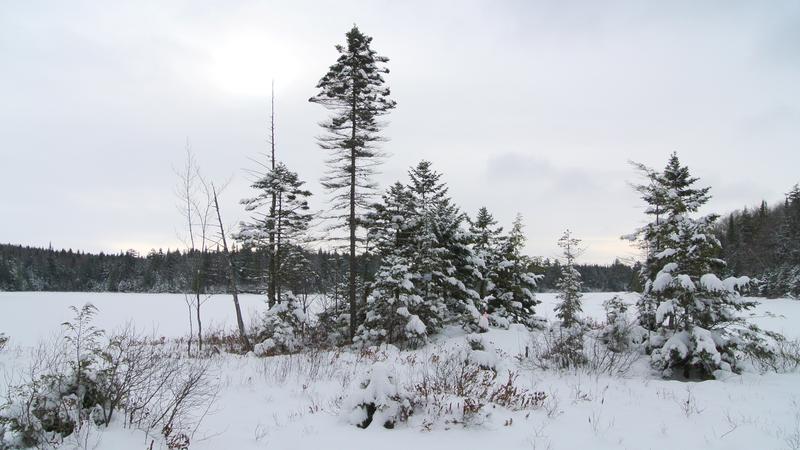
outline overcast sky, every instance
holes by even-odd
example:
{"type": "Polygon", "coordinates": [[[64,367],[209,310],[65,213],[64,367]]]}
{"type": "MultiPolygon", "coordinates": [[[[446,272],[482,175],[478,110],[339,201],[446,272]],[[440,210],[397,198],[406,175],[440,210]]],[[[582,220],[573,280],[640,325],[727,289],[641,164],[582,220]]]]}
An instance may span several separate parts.
{"type": "Polygon", "coordinates": [[[604,262],[636,254],[618,239],[643,223],[642,206],[626,183],[637,178],[626,162],[631,159],[662,168],[672,150],[712,188],[713,198],[706,211],[724,212],[766,199],[776,203],[800,177],[800,1],[649,2],[421,1],[240,2],[230,1],[45,2],[0,0],[0,242],[100,251],[177,247],[180,219],[173,194],[176,178],[172,169],[182,164],[187,137],[206,175],[218,181],[233,177],[222,204],[229,223],[246,217],[237,200],[251,194],[247,170],[266,148],[270,79],[276,79],[278,156],[305,179],[315,196],[312,206],[323,209],[326,195],[318,185],[325,159],[315,142],[325,110],[308,102],[317,82],[337,56],[334,48],[354,22],[373,39],[373,48],[390,58],[388,81],[398,105],[388,118],[386,150],[391,154],[378,179],[382,186],[403,178],[409,166],[428,158],[443,175],[455,200],[470,215],[485,204],[507,228],[518,211],[526,220],[530,254],[553,257],[561,230],[569,228],[586,243],[585,261],[604,262]]]}

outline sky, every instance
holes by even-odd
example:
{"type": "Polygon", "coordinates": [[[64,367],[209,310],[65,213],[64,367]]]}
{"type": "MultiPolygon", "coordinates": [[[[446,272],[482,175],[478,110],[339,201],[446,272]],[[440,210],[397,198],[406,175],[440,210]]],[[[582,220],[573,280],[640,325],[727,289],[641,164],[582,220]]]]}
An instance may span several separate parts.
{"type": "Polygon", "coordinates": [[[390,58],[387,80],[398,106],[387,118],[385,151],[390,154],[376,179],[383,187],[405,178],[409,167],[426,158],[442,173],[455,202],[471,215],[485,205],[507,229],[518,211],[525,218],[529,255],[557,257],[557,240],[566,227],[584,241],[583,262],[610,263],[615,258],[636,258],[639,253],[618,238],[644,224],[643,206],[628,184],[638,180],[629,159],[660,168],[674,150],[703,184],[712,186],[713,198],[703,211],[723,213],[762,201],[777,203],[800,177],[800,1],[629,1],[335,1],[250,2],[230,1],[45,2],[0,0],[0,229],[0,242],[110,252],[180,247],[182,219],[177,207],[175,169],[183,165],[187,139],[206,177],[218,183],[230,180],[222,198],[223,215],[231,226],[248,216],[238,201],[253,194],[251,173],[266,152],[271,80],[275,83],[278,157],[308,182],[314,209],[324,210],[328,196],[320,186],[325,154],[315,143],[327,111],[308,101],[353,24],[374,38],[373,49],[390,58]]]}

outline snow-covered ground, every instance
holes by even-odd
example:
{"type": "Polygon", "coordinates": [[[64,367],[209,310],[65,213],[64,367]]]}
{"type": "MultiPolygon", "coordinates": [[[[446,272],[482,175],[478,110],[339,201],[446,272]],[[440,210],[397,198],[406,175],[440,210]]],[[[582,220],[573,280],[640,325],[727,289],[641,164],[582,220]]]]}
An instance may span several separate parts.
{"type": "MultiPolygon", "coordinates": [[[[527,331],[513,330],[492,330],[485,338],[490,351],[499,352],[498,373],[515,370],[521,387],[546,393],[545,405],[533,411],[513,411],[495,407],[469,428],[445,423],[426,424],[424,415],[418,414],[392,431],[375,425],[363,430],[347,424],[347,398],[377,358],[385,361],[400,377],[409,376],[434,355],[443,357],[465,347],[465,337],[456,331],[417,352],[394,352],[366,358],[349,353],[265,358],[229,355],[213,358],[214,372],[220,384],[219,398],[192,440],[191,449],[381,449],[601,449],[800,449],[800,374],[765,374],[747,373],[721,381],[687,382],[664,380],[651,373],[643,357],[626,377],[547,371],[520,366],[515,358],[531,343],[527,331]]],[[[154,294],[0,293],[0,330],[12,338],[9,348],[0,352],[0,371],[9,374],[26,363],[25,348],[60,330],[59,324],[73,315],[66,307],[91,302],[99,309],[95,324],[109,331],[130,321],[142,330],[157,330],[158,336],[179,337],[188,333],[188,312],[182,295],[154,294]]],[[[800,301],[764,299],[753,313],[755,323],[794,339],[800,337],[800,301]]],[[[121,450],[147,448],[141,433],[112,425],[109,430],[95,436],[98,449],[121,450]]],[[[219,295],[204,304],[204,319],[207,329],[234,326],[231,297],[219,295]]],[[[602,320],[602,301],[614,295],[608,293],[591,293],[584,297],[584,314],[602,320]]],[[[241,299],[245,314],[252,319],[263,309],[263,296],[246,295],[241,299]]],[[[555,294],[539,294],[538,314],[552,319],[555,294]]],[[[625,295],[631,303],[635,296],[625,295]]]]}

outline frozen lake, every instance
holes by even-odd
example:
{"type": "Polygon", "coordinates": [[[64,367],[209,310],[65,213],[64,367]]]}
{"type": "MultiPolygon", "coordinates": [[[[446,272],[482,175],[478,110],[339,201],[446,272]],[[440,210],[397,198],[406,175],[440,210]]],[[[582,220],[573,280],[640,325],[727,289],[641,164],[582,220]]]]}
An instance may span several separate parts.
{"type": "MultiPolygon", "coordinates": [[[[188,334],[188,310],[183,294],[99,293],[65,292],[0,292],[0,331],[11,337],[15,345],[32,345],[42,338],[61,331],[60,324],[70,319],[72,314],[68,306],[80,306],[87,302],[94,304],[99,310],[95,320],[96,325],[106,330],[112,330],[132,321],[140,331],[167,337],[178,337],[188,334]]],[[[780,299],[776,300],[763,300],[753,313],[755,323],[794,338],[800,337],[800,328],[791,325],[789,318],[800,318],[800,301],[780,299]]],[[[207,331],[223,328],[232,329],[235,325],[235,315],[231,295],[213,295],[202,307],[203,329],[207,331]]],[[[266,308],[265,295],[241,294],[240,302],[247,326],[254,322],[266,308]]],[[[597,319],[603,319],[602,302],[616,294],[612,293],[585,293],[584,298],[584,314],[597,319]]],[[[542,303],[537,306],[537,314],[552,320],[556,294],[541,293],[536,296],[542,303]]],[[[620,294],[629,303],[635,303],[636,294],[620,294]]]]}

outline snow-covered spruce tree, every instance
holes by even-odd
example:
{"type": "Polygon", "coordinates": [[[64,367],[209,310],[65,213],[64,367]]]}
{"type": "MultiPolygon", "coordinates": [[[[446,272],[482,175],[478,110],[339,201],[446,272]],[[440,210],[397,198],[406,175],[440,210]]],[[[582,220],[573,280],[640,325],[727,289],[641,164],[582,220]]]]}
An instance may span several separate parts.
{"type": "Polygon", "coordinates": [[[373,283],[373,289],[367,300],[365,322],[360,325],[354,342],[364,345],[378,344],[383,342],[394,343],[401,343],[414,349],[427,341],[428,328],[416,313],[426,308],[421,296],[417,295],[415,286],[412,280],[418,277],[411,271],[406,259],[396,255],[389,255],[384,258],[376,274],[376,279],[373,283]]]}
{"type": "Polygon", "coordinates": [[[269,274],[270,291],[276,293],[278,301],[282,298],[281,291],[287,284],[287,268],[282,265],[291,258],[294,251],[305,242],[305,236],[310,222],[313,216],[310,212],[307,200],[311,193],[303,188],[304,182],[299,179],[297,173],[291,171],[282,163],[277,163],[274,169],[269,170],[263,177],[255,181],[251,186],[259,192],[255,197],[242,200],[246,210],[254,213],[249,221],[241,223],[240,230],[235,238],[250,248],[273,248],[268,252],[273,255],[274,261],[270,266],[275,271],[269,274]],[[276,204],[272,207],[273,199],[276,204]]]}
{"type": "Polygon", "coordinates": [[[606,314],[606,325],[600,333],[599,338],[612,352],[620,352],[626,350],[635,342],[639,342],[634,335],[634,331],[642,328],[636,327],[629,321],[627,314],[628,306],[620,296],[616,295],[602,303],[606,314]]]}
{"type": "Polygon", "coordinates": [[[536,288],[537,280],[542,277],[530,271],[531,261],[528,257],[522,254],[525,243],[525,237],[523,231],[522,217],[518,214],[513,223],[510,232],[499,241],[499,247],[492,262],[493,270],[489,272],[491,283],[490,296],[487,306],[491,321],[497,326],[506,326],[510,323],[524,324],[529,327],[541,326],[541,321],[535,317],[535,307],[539,302],[536,298],[534,292],[536,288]]]}
{"type": "Polygon", "coordinates": [[[581,299],[581,290],[582,286],[580,274],[575,267],[575,260],[580,250],[580,240],[573,237],[570,231],[566,230],[557,244],[563,249],[563,262],[561,266],[561,274],[557,284],[558,293],[557,298],[558,302],[554,309],[560,321],[553,323],[545,335],[548,346],[544,357],[552,361],[559,367],[563,369],[582,365],[587,361],[583,349],[585,328],[580,316],[582,310],[581,299]]]}
{"type": "MultiPolygon", "coordinates": [[[[651,221],[626,238],[637,241],[646,253],[647,257],[642,267],[641,276],[644,284],[656,277],[662,266],[662,260],[665,254],[671,252],[680,223],[685,215],[696,212],[709,198],[709,187],[701,188],[692,187],[699,180],[690,176],[687,167],[681,167],[677,155],[673,153],[664,171],[660,173],[641,164],[634,163],[635,168],[647,179],[644,184],[634,186],[646,204],[645,213],[651,217],[651,221]]],[[[640,298],[637,304],[640,325],[651,331],[657,329],[656,313],[659,303],[658,299],[646,294],[640,298]]]]}
{"type": "Polygon", "coordinates": [[[493,280],[498,261],[501,242],[502,227],[497,226],[497,222],[486,207],[481,207],[473,220],[469,220],[469,229],[474,257],[474,264],[477,277],[475,289],[483,303],[488,303],[490,293],[494,287],[493,280]]]}
{"type": "Polygon", "coordinates": [[[304,337],[307,321],[307,316],[303,309],[302,304],[290,290],[282,293],[278,303],[272,306],[264,315],[260,332],[258,336],[260,343],[254,346],[254,353],[261,355],[269,355],[294,352],[301,349],[304,344],[304,337]]]}
{"type": "Polygon", "coordinates": [[[346,45],[336,45],[339,57],[317,84],[318,94],[310,99],[311,102],[320,104],[332,111],[331,117],[321,125],[327,133],[318,139],[320,147],[331,152],[331,157],[327,162],[329,170],[322,182],[323,186],[332,193],[332,210],[337,212],[336,218],[339,222],[335,227],[347,229],[349,248],[349,274],[348,297],[350,305],[350,338],[355,337],[357,325],[357,264],[356,259],[357,231],[361,209],[368,207],[375,187],[371,179],[375,168],[383,155],[376,145],[384,139],[380,134],[383,124],[378,119],[395,107],[396,103],[390,97],[390,90],[386,85],[383,75],[390,71],[384,65],[389,59],[378,55],[370,46],[372,39],[354,26],[346,35],[346,45]]]}
{"type": "Polygon", "coordinates": [[[559,302],[555,307],[556,315],[561,320],[561,326],[565,328],[571,328],[582,325],[582,321],[579,316],[582,311],[582,306],[581,302],[582,296],[581,290],[582,286],[581,276],[575,267],[575,262],[576,258],[580,252],[580,240],[573,237],[571,231],[567,229],[557,243],[563,249],[563,263],[561,267],[561,274],[557,284],[558,293],[557,298],[559,302]]]}
{"type": "Polygon", "coordinates": [[[417,286],[421,280],[419,273],[411,266],[414,249],[413,237],[417,222],[413,209],[413,198],[406,187],[398,182],[391,186],[383,197],[383,202],[375,205],[365,218],[370,240],[373,242],[375,251],[382,261],[376,273],[370,294],[367,299],[365,321],[359,327],[355,341],[363,345],[376,344],[383,342],[402,343],[414,347],[424,343],[427,337],[427,328],[423,322],[435,323],[437,312],[429,309],[430,304],[424,302],[417,286]]]}
{"type": "Polygon", "coordinates": [[[488,319],[482,315],[486,308],[481,307],[479,295],[475,290],[469,287],[475,285],[474,279],[480,275],[475,269],[469,234],[462,227],[466,217],[452,202],[447,195],[447,186],[440,181],[441,175],[433,170],[429,161],[422,161],[408,173],[411,180],[409,188],[414,200],[414,208],[417,218],[417,225],[415,229],[413,265],[423,278],[420,288],[424,300],[436,314],[427,325],[437,330],[444,322],[458,322],[471,331],[484,331],[488,329],[488,319]]]}
{"type": "Polygon", "coordinates": [[[745,278],[728,278],[722,282],[718,276],[725,267],[725,262],[719,258],[720,245],[712,230],[717,216],[711,215],[695,219],[690,216],[709,200],[709,188],[694,188],[697,178],[691,177],[687,167],[682,165],[674,152],[662,174],[648,169],[653,189],[663,193],[659,198],[646,200],[650,202],[647,211],[659,210],[658,220],[645,226],[635,234],[648,253],[642,272],[647,282],[639,304],[641,325],[653,332],[648,341],[652,364],[666,376],[681,374],[685,377],[708,377],[718,370],[736,370],[736,348],[748,346],[751,350],[758,345],[758,329],[746,326],[736,312],[755,306],[754,302],[743,299],[737,290],[750,281],[745,278]]]}
{"type": "Polygon", "coordinates": [[[386,363],[377,363],[372,365],[369,371],[362,379],[359,384],[359,389],[352,392],[345,401],[345,408],[351,410],[347,417],[348,422],[361,428],[367,428],[374,422],[388,429],[394,428],[398,422],[406,422],[413,412],[413,396],[404,389],[386,363]]]}

